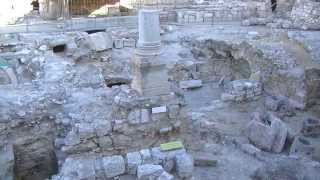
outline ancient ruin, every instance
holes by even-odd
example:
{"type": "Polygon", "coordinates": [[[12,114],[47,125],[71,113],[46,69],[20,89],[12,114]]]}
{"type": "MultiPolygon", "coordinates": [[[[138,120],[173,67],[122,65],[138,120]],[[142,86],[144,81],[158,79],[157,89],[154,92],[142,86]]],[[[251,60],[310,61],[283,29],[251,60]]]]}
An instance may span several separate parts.
{"type": "Polygon", "coordinates": [[[0,8],[0,180],[240,180],[320,180],[320,0],[94,0],[24,0],[24,2],[12,1],[3,4],[0,8]]]}

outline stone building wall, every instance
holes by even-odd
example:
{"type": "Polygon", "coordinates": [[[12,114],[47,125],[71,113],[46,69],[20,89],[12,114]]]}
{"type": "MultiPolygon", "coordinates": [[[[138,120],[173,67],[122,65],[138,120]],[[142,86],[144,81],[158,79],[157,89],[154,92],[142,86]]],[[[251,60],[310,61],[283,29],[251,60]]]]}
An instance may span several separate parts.
{"type": "Polygon", "coordinates": [[[320,29],[320,1],[314,0],[297,0],[292,10],[291,15],[292,21],[293,19],[294,26],[298,27],[302,27],[304,29],[320,29]]]}

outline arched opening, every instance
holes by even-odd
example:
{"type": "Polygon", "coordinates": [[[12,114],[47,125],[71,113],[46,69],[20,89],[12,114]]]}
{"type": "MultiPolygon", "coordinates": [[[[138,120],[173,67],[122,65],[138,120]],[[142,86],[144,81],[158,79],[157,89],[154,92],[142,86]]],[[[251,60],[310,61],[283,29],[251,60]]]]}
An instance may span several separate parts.
{"type": "Polygon", "coordinates": [[[277,5],[277,0],[271,0],[271,6],[272,12],[276,11],[277,5]]]}

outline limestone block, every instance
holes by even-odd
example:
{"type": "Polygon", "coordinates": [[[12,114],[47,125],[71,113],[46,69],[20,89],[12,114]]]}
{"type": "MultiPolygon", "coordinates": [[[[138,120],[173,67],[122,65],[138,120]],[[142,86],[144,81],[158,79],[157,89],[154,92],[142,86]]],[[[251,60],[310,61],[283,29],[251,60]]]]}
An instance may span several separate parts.
{"type": "Polygon", "coordinates": [[[194,162],[193,158],[189,155],[185,153],[176,156],[176,167],[177,175],[181,178],[191,178],[193,174],[194,166],[194,162]]]}
{"type": "Polygon", "coordinates": [[[125,173],[125,162],[122,156],[111,156],[109,157],[103,157],[102,161],[102,165],[106,176],[108,178],[110,178],[121,175],[125,173]]]}
{"type": "Polygon", "coordinates": [[[156,148],[152,148],[151,151],[152,158],[154,163],[159,164],[161,164],[166,161],[171,159],[175,159],[175,157],[181,154],[186,154],[186,150],[185,149],[181,149],[170,151],[160,151],[162,150],[158,147],[154,147],[156,148]]]}
{"type": "Polygon", "coordinates": [[[161,165],[145,164],[143,165],[138,166],[137,171],[137,175],[139,180],[154,180],[160,176],[164,171],[161,165]]]}
{"type": "Polygon", "coordinates": [[[131,152],[133,153],[128,153],[127,156],[127,165],[128,171],[127,169],[128,174],[130,174],[134,175],[138,172],[137,171],[138,166],[142,164],[142,158],[140,153],[138,152],[131,152]]]}
{"type": "Polygon", "coordinates": [[[149,149],[142,149],[144,150],[140,150],[141,158],[142,158],[142,162],[143,164],[147,164],[152,162],[152,158],[151,153],[149,149]]]}
{"type": "Polygon", "coordinates": [[[275,137],[271,150],[274,152],[279,153],[283,150],[288,133],[288,130],[285,124],[278,118],[274,116],[269,117],[272,118],[271,122],[271,126],[272,132],[275,136],[274,139],[275,137]]]}
{"type": "Polygon", "coordinates": [[[90,47],[92,50],[99,51],[104,51],[110,49],[112,49],[112,43],[113,43],[112,39],[111,34],[104,32],[97,32],[99,33],[94,33],[89,35],[90,41],[90,47]]]}
{"type": "Polygon", "coordinates": [[[262,117],[255,118],[249,122],[249,123],[246,130],[249,140],[257,147],[263,150],[279,153],[281,152],[283,148],[288,134],[288,130],[285,124],[278,118],[273,115],[269,114],[267,117],[261,118],[262,117]]]}
{"type": "Polygon", "coordinates": [[[192,89],[202,87],[202,80],[188,80],[184,81],[180,81],[179,83],[179,87],[182,89],[192,89]]]}

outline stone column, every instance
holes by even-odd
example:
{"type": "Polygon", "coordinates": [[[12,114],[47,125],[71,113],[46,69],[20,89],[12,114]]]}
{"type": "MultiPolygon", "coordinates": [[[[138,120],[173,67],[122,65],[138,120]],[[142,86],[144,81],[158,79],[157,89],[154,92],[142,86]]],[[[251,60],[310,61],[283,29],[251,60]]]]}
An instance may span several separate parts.
{"type": "Polygon", "coordinates": [[[157,10],[150,10],[144,9],[139,11],[139,34],[138,47],[137,54],[144,56],[153,55],[159,55],[161,47],[160,30],[159,11],[157,10]]]}
{"type": "Polygon", "coordinates": [[[159,11],[155,10],[139,10],[139,35],[138,46],[136,50],[136,53],[133,59],[133,66],[134,74],[131,86],[143,95],[146,96],[158,96],[165,95],[170,93],[170,86],[168,81],[168,77],[166,65],[164,61],[166,59],[161,53],[160,23],[159,22],[159,11]]]}

